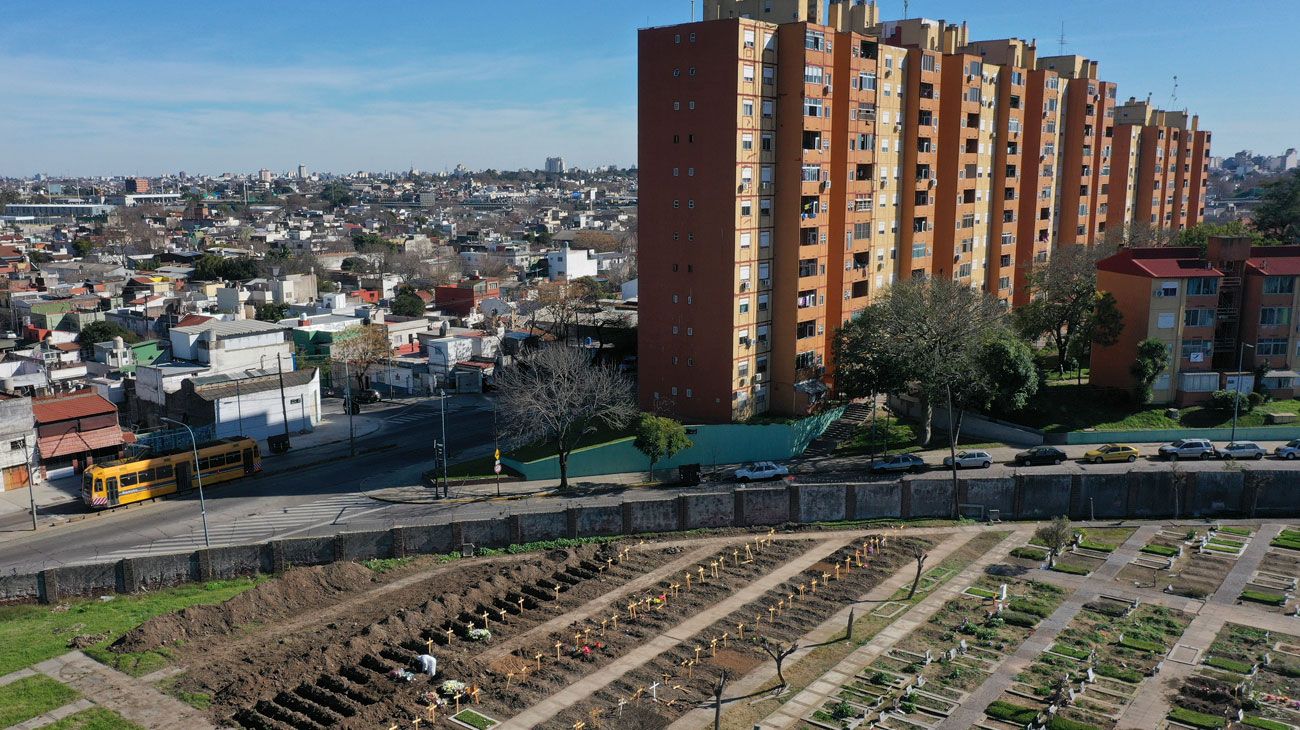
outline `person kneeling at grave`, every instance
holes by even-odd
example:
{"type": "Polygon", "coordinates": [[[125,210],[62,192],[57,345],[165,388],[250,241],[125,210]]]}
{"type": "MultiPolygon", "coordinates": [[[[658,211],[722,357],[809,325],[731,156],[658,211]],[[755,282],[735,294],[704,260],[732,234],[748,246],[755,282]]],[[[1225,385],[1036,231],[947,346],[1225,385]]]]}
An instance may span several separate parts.
{"type": "Polygon", "coordinates": [[[435,676],[437,669],[437,662],[436,658],[429,654],[422,654],[417,657],[417,661],[420,671],[428,675],[431,679],[435,676]]]}

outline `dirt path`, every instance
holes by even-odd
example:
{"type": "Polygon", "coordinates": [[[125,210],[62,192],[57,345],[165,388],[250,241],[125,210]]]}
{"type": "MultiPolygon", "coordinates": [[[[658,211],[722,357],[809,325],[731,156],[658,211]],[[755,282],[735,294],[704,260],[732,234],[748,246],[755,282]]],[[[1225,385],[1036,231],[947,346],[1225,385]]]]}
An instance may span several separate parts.
{"type": "Polygon", "coordinates": [[[77,650],[37,664],[36,670],[75,689],[98,705],[114,711],[147,730],[170,730],[181,727],[191,730],[207,730],[214,727],[201,712],[127,675],[97,662],[77,650]]]}
{"type": "Polygon", "coordinates": [[[606,666],[601,672],[583,678],[502,724],[501,729],[538,727],[569,707],[581,701],[625,674],[650,661],[660,654],[689,639],[714,623],[718,615],[725,615],[761,598],[766,592],[821,561],[828,551],[833,551],[845,545],[852,539],[851,535],[840,533],[815,542],[805,550],[710,608],[680,623],[650,640],[606,666]]]}

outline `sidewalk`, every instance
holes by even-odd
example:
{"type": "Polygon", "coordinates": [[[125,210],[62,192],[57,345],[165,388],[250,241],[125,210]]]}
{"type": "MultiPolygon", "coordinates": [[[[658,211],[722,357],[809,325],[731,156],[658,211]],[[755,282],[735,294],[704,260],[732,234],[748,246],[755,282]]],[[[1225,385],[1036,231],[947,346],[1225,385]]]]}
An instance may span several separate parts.
{"type": "MultiPolygon", "coordinates": [[[[645,472],[634,472],[586,477],[570,477],[570,491],[559,492],[560,479],[550,479],[525,481],[503,477],[499,485],[489,478],[474,479],[472,484],[459,483],[457,477],[450,477],[450,496],[447,500],[436,495],[441,492],[423,484],[421,477],[427,466],[409,467],[399,473],[405,485],[368,490],[362,482],[362,493],[378,501],[406,504],[454,504],[460,502],[521,499],[537,496],[553,496],[576,497],[622,492],[632,489],[651,490],[679,487],[675,484],[644,484],[645,472]]],[[[466,460],[478,457],[465,453],[466,460]]],[[[389,473],[384,477],[392,478],[395,474],[389,473]]]]}

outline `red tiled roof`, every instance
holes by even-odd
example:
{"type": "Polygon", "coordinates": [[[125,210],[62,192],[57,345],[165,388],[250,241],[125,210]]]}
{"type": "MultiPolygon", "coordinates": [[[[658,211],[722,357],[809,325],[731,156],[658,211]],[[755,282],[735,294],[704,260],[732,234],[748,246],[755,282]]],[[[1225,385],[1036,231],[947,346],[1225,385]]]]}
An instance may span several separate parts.
{"type": "Polygon", "coordinates": [[[109,413],[115,414],[117,410],[115,405],[96,393],[82,393],[67,397],[33,401],[32,407],[36,422],[42,424],[68,420],[109,413]]]}
{"type": "Polygon", "coordinates": [[[62,434],[38,439],[38,448],[42,459],[47,459],[93,451],[122,445],[125,441],[123,432],[118,427],[109,427],[83,432],[72,431],[62,434]]]}
{"type": "Polygon", "coordinates": [[[213,319],[213,317],[195,314],[189,314],[184,317],[178,322],[176,326],[183,327],[193,326],[201,324],[213,319]]]}
{"type": "Polygon", "coordinates": [[[1262,257],[1253,257],[1247,260],[1246,268],[1251,273],[1258,273],[1262,275],[1293,276],[1300,275],[1300,256],[1266,256],[1262,257]]]}
{"type": "Polygon", "coordinates": [[[56,343],[54,346],[55,348],[65,352],[72,352],[80,350],[80,346],[74,342],[69,342],[67,343],[56,343]]]}

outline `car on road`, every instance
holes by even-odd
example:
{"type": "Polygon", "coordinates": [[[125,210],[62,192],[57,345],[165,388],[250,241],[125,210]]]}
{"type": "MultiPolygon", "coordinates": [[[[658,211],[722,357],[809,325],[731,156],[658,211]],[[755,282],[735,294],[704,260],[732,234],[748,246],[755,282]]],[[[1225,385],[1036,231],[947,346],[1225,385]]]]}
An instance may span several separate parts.
{"type": "Polygon", "coordinates": [[[1265,449],[1252,442],[1232,442],[1219,450],[1219,457],[1225,459],[1262,459],[1266,453],[1265,449]]]}
{"type": "MultiPolygon", "coordinates": [[[[969,468],[987,468],[991,466],[992,462],[992,458],[986,451],[961,451],[956,456],[956,466],[958,469],[969,468]]],[[[950,456],[944,458],[943,465],[950,468],[953,467],[954,458],[950,456]]]]}
{"type": "Polygon", "coordinates": [[[1181,458],[1189,458],[1210,459],[1217,455],[1216,447],[1209,441],[1205,439],[1180,439],[1158,448],[1159,456],[1175,461],[1181,458]]]}
{"type": "Polygon", "coordinates": [[[1059,465],[1068,458],[1064,451],[1052,446],[1037,446],[1016,454],[1014,458],[1015,465],[1020,466],[1048,464],[1059,465]]]}
{"type": "Polygon", "coordinates": [[[898,454],[885,456],[871,464],[869,471],[873,473],[881,473],[920,472],[925,468],[925,462],[919,457],[912,454],[898,454]]]}
{"type": "Polygon", "coordinates": [[[381,398],[381,394],[376,389],[365,389],[357,392],[353,397],[354,402],[361,404],[372,404],[380,402],[381,398]]]}
{"type": "Polygon", "coordinates": [[[1090,450],[1084,454],[1084,461],[1089,463],[1098,464],[1105,462],[1134,462],[1139,455],[1138,449],[1130,445],[1118,444],[1109,444],[1090,450]]]}
{"type": "Polygon", "coordinates": [[[1274,453],[1278,458],[1291,460],[1296,458],[1300,453],[1300,439],[1295,439],[1284,445],[1275,448],[1274,453]]]}
{"type": "Polygon", "coordinates": [[[736,480],[743,483],[753,481],[770,480],[784,477],[789,474],[788,468],[769,461],[761,461],[748,464],[737,469],[734,476],[736,480]]]}

